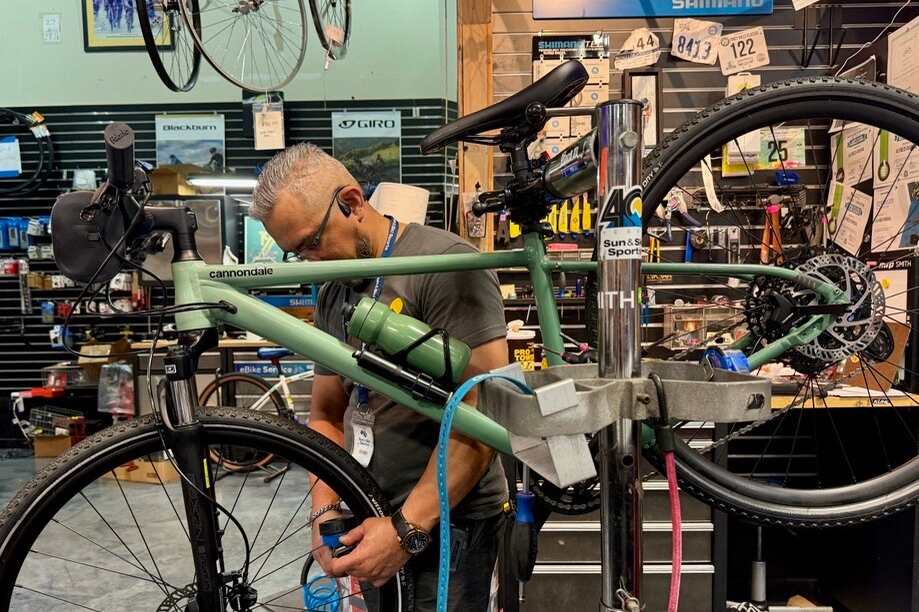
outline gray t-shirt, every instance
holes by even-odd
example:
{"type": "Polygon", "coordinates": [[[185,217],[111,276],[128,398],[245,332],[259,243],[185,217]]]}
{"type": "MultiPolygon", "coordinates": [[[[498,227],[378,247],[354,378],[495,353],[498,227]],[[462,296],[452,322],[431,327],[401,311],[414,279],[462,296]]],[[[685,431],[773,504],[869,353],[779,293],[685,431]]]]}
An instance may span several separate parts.
{"type": "MultiPolygon", "coordinates": [[[[401,313],[425,322],[433,328],[441,328],[473,348],[493,339],[505,336],[506,326],[497,276],[492,270],[468,271],[386,277],[379,301],[389,305],[397,296],[403,303],[401,313]]],[[[368,405],[373,414],[374,451],[368,468],[394,507],[400,507],[421,476],[437,444],[439,423],[374,393],[370,393],[368,405]]],[[[407,225],[394,246],[391,256],[434,255],[476,252],[475,248],[457,236],[444,230],[412,223],[407,225]]],[[[483,477],[450,514],[455,518],[479,519],[495,515],[508,495],[503,469],[496,455],[483,477]]],[[[346,302],[355,303],[372,292],[372,281],[363,294],[340,283],[327,283],[320,289],[315,318],[317,327],[357,347],[360,341],[347,336],[341,306],[346,302]]],[[[350,401],[344,417],[345,446],[351,452],[353,442],[351,420],[357,405],[357,391],[352,381],[343,379],[350,401]]],[[[318,365],[315,372],[320,375],[335,373],[318,365]]]]}

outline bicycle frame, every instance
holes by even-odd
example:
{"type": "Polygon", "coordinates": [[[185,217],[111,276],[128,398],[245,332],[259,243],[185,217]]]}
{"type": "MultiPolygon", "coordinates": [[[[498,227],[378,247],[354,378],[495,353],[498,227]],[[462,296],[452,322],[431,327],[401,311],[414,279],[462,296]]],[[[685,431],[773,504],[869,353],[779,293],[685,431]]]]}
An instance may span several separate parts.
{"type": "MultiPolygon", "coordinates": [[[[430,418],[440,420],[442,406],[428,401],[417,399],[399,385],[359,367],[353,357],[353,347],[311,325],[304,322],[247,294],[245,290],[295,284],[368,277],[489,269],[526,268],[533,287],[542,338],[549,365],[559,365],[564,348],[551,279],[552,273],[566,271],[587,272],[596,267],[596,262],[563,262],[548,258],[540,234],[531,233],[524,236],[525,248],[500,252],[429,256],[415,256],[368,260],[353,260],[232,265],[208,265],[201,261],[181,261],[173,264],[177,304],[200,302],[224,302],[233,306],[233,312],[215,309],[176,314],[176,324],[180,331],[201,330],[225,323],[256,333],[430,418]]],[[[829,303],[844,301],[841,291],[832,285],[815,280],[793,270],[760,265],[644,263],[641,272],[656,273],[699,274],[747,279],[755,275],[782,278],[814,290],[829,303]]],[[[511,453],[509,431],[470,406],[464,404],[455,415],[454,428],[502,453],[511,453]]],[[[756,368],[796,346],[816,338],[832,321],[829,315],[816,315],[783,338],[749,355],[750,366],[756,368]]]]}

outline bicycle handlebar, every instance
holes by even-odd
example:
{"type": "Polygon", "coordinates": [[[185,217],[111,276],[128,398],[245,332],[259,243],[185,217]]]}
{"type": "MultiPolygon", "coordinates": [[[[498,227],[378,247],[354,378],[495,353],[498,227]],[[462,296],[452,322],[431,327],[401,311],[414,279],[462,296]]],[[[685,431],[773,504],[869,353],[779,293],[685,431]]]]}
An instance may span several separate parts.
{"type": "Polygon", "coordinates": [[[135,182],[134,165],[134,147],[135,139],[134,132],[126,123],[110,123],[105,129],[104,133],[108,178],[108,182],[120,191],[126,191],[132,188],[135,182]]]}

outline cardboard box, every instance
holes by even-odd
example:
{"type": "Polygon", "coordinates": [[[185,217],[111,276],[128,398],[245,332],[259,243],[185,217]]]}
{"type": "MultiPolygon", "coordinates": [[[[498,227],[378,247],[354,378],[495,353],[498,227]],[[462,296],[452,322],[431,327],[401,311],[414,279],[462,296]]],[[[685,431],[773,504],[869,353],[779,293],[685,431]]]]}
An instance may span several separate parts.
{"type": "Polygon", "coordinates": [[[116,478],[123,481],[152,484],[157,484],[161,481],[166,484],[180,481],[180,476],[169,460],[149,461],[145,459],[140,459],[121,465],[105,475],[106,478],[116,478]]]}
{"type": "Polygon", "coordinates": [[[55,436],[36,436],[33,441],[34,451],[35,458],[54,458],[64,453],[72,446],[71,437],[68,435],[57,435],[55,436]]]}

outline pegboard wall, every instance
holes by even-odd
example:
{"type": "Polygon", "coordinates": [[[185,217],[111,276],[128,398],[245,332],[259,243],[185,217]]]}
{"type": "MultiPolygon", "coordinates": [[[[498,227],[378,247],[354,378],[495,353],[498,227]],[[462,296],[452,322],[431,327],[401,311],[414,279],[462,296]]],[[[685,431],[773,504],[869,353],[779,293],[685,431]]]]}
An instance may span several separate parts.
{"type": "MultiPolygon", "coordinates": [[[[243,135],[243,109],[241,104],[197,104],[32,108],[15,110],[26,113],[37,110],[46,117],[55,149],[54,166],[46,181],[38,191],[22,196],[0,197],[0,216],[31,217],[48,214],[55,199],[61,192],[71,188],[74,169],[93,170],[100,181],[105,175],[105,153],[101,131],[112,121],[127,122],[136,132],[136,158],[155,161],[154,115],[165,113],[219,113],[225,116],[227,169],[245,175],[253,175],[256,167],[271,158],[271,151],[255,151],[252,139],[243,135]]],[[[417,146],[423,137],[456,115],[456,103],[441,99],[409,99],[403,100],[320,102],[286,101],[285,106],[285,126],[287,145],[309,140],[331,153],[332,147],[331,113],[341,111],[399,110],[402,116],[402,179],[404,183],[423,187],[431,191],[427,223],[442,227],[445,221],[445,185],[454,182],[447,162],[455,153],[455,147],[437,155],[423,156],[417,146]]],[[[48,333],[51,325],[42,322],[39,308],[40,302],[73,299],[80,293],[77,288],[32,290],[31,313],[21,315],[19,282],[17,276],[0,276],[0,395],[41,384],[40,368],[71,358],[68,354],[51,348],[48,333]]],[[[134,318],[102,318],[87,316],[75,319],[74,329],[78,331],[91,327],[99,339],[114,339],[127,326],[137,338],[152,331],[150,320],[134,318]]],[[[38,149],[19,131],[24,173],[29,173],[37,162],[38,149]]],[[[56,273],[53,260],[30,261],[32,271],[56,273]]],[[[25,251],[0,252],[0,258],[26,256],[25,251]]]]}

